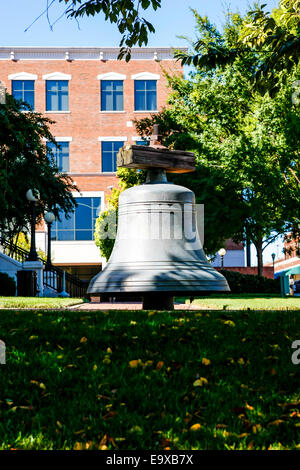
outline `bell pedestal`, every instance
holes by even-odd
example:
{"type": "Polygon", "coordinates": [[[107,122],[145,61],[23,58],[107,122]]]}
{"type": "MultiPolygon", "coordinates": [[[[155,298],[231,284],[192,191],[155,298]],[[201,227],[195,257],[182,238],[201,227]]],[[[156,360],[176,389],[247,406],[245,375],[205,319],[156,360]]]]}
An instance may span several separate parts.
{"type": "Polygon", "coordinates": [[[173,310],[174,308],[174,298],[172,295],[168,295],[163,293],[157,293],[152,294],[145,294],[143,297],[143,310],[173,310]]]}

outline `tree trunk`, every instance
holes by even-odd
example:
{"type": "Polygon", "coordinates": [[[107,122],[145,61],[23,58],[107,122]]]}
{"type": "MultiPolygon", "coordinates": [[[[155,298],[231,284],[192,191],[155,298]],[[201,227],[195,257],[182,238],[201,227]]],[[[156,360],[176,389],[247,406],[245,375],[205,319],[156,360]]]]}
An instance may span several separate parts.
{"type": "Polygon", "coordinates": [[[264,240],[260,239],[256,241],[255,245],[257,253],[257,263],[258,261],[257,269],[257,273],[260,277],[261,276],[263,275],[263,241],[264,240]]]}

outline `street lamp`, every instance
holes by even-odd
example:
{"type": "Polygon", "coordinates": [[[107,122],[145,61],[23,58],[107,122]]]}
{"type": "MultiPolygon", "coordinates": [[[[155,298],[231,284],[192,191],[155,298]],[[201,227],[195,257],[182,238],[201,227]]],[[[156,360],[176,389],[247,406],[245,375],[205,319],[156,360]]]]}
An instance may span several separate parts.
{"type": "Polygon", "coordinates": [[[47,259],[45,267],[46,270],[52,267],[51,258],[51,226],[55,219],[55,214],[50,211],[46,211],[44,214],[44,219],[47,224],[48,232],[48,240],[47,255],[47,259]]]}
{"type": "Polygon", "coordinates": [[[39,192],[34,190],[34,191],[30,189],[26,192],[26,197],[29,202],[31,206],[31,239],[30,250],[29,254],[27,258],[27,261],[38,261],[38,256],[36,250],[35,234],[36,214],[36,203],[38,202],[39,198],[39,192]]]}
{"type": "Polygon", "coordinates": [[[275,268],[275,255],[276,257],[275,253],[272,253],[271,255],[273,262],[273,271],[275,268]]]}
{"type": "Polygon", "coordinates": [[[218,253],[221,258],[221,267],[224,267],[224,257],[226,253],[226,250],[223,248],[221,248],[218,252],[218,253]]]}

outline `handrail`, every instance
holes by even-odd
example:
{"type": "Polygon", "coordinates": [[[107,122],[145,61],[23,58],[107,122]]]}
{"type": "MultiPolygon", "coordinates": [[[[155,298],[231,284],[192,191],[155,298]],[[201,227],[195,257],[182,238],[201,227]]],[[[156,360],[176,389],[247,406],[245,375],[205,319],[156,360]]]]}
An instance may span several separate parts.
{"type": "MultiPolygon", "coordinates": [[[[71,297],[85,297],[88,283],[65,271],[61,268],[53,265],[47,267],[45,260],[39,257],[38,258],[45,266],[43,275],[44,285],[47,287],[52,289],[58,293],[62,292],[63,288],[63,278],[65,274],[65,289],[71,297]]],[[[0,235],[0,243],[4,248],[4,254],[7,251],[8,256],[22,263],[28,259],[29,251],[10,243],[0,235]]]]}

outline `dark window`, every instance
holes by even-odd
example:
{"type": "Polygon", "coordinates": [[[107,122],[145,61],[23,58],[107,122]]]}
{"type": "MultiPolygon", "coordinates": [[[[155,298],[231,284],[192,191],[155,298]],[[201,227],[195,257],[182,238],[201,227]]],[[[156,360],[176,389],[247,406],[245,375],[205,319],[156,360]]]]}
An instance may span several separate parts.
{"type": "Polygon", "coordinates": [[[59,147],[58,149],[52,142],[48,142],[47,144],[47,148],[52,151],[52,156],[49,152],[49,158],[55,159],[54,160],[54,162],[61,172],[68,172],[69,170],[69,142],[58,142],[56,143],[60,146],[59,147]]]}
{"type": "Polygon", "coordinates": [[[73,241],[77,240],[79,241],[94,240],[94,233],[95,223],[101,209],[101,197],[83,197],[81,198],[76,198],[77,206],[74,213],[72,213],[68,219],[63,215],[61,215],[61,222],[56,220],[53,224],[53,229],[51,233],[53,240],[60,241],[73,241]]]}
{"type": "Polygon", "coordinates": [[[46,80],[46,111],[66,111],[69,109],[68,96],[68,80],[46,80]]]}
{"type": "Polygon", "coordinates": [[[135,80],[135,111],[151,111],[157,109],[157,84],[156,80],[135,80]]]}
{"type": "Polygon", "coordinates": [[[117,168],[117,158],[116,156],[119,150],[124,144],[124,142],[114,141],[103,141],[102,144],[102,172],[116,172],[117,168]]]}
{"type": "Polygon", "coordinates": [[[101,80],[101,111],[123,111],[123,81],[115,80],[101,80]]]}
{"type": "Polygon", "coordinates": [[[24,101],[30,105],[33,110],[34,108],[34,80],[13,80],[12,83],[12,95],[13,95],[15,99],[24,101]]]}

